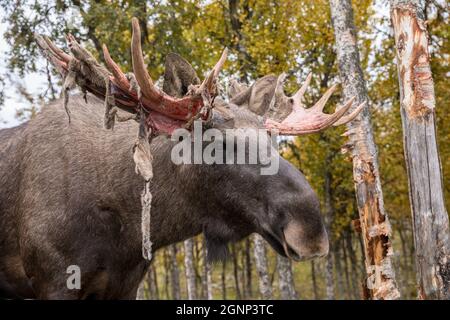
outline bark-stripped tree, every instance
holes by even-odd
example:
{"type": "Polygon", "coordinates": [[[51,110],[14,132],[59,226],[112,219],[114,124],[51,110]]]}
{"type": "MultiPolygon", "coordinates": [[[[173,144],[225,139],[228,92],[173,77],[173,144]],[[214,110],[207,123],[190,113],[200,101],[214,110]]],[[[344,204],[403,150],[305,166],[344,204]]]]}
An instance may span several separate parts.
{"type": "MultiPolygon", "coordinates": [[[[350,151],[353,163],[353,171],[361,229],[364,242],[365,264],[367,274],[366,289],[366,297],[372,299],[395,299],[399,297],[392,261],[393,250],[390,239],[391,229],[389,221],[384,209],[383,198],[378,167],[377,152],[373,137],[370,115],[367,103],[365,108],[354,121],[347,125],[348,129],[346,134],[349,138],[349,143],[344,147],[344,151],[350,151]]],[[[356,31],[351,0],[330,0],[331,15],[335,36],[337,58],[341,81],[343,85],[343,100],[355,96],[358,103],[368,102],[368,96],[362,71],[356,37],[356,31]]]]}
{"type": "Polygon", "coordinates": [[[450,299],[450,254],[449,221],[444,201],[441,169],[438,148],[436,140],[435,107],[435,98],[428,45],[428,35],[423,6],[419,0],[391,0],[391,18],[395,37],[400,94],[401,115],[403,126],[404,148],[409,181],[409,191],[413,221],[416,262],[418,275],[419,295],[420,299],[450,299]]]}
{"type": "Polygon", "coordinates": [[[193,300],[197,299],[196,280],[196,275],[194,263],[194,255],[193,253],[194,243],[192,238],[184,241],[184,254],[185,252],[184,260],[185,268],[186,282],[188,297],[189,300],[193,300]]]}

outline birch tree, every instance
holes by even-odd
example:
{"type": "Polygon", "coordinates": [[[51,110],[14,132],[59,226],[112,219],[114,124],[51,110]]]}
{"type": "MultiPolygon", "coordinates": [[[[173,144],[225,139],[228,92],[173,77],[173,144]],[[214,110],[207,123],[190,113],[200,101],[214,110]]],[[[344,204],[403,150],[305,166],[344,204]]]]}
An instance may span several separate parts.
{"type": "Polygon", "coordinates": [[[173,243],[170,247],[171,272],[172,292],[172,299],[177,300],[181,299],[180,294],[180,286],[179,273],[179,269],[177,259],[177,245],[173,243]]]}
{"type": "Polygon", "coordinates": [[[235,285],[236,299],[241,300],[242,298],[240,286],[241,282],[241,280],[239,276],[239,266],[238,261],[236,244],[234,243],[233,243],[230,245],[231,249],[231,256],[233,264],[233,273],[234,281],[235,285]]]}
{"type": "Polygon", "coordinates": [[[208,252],[205,239],[203,239],[202,251],[203,257],[203,267],[204,267],[202,279],[202,283],[204,294],[206,299],[211,300],[213,299],[212,282],[212,272],[211,263],[207,260],[208,252]]]}
{"type": "Polygon", "coordinates": [[[193,252],[194,244],[192,238],[184,241],[184,260],[185,268],[186,282],[188,297],[189,300],[193,300],[197,299],[196,280],[196,276],[194,262],[194,256],[193,252]]]}
{"type": "MultiPolygon", "coordinates": [[[[324,177],[324,193],[325,221],[329,238],[333,241],[332,237],[331,228],[333,220],[334,210],[332,203],[331,181],[330,164],[332,155],[328,152],[325,160],[324,177]]],[[[325,278],[326,288],[326,296],[327,300],[335,300],[334,288],[333,265],[333,250],[334,246],[330,242],[330,252],[326,258],[326,274],[325,278]]]]}
{"type": "Polygon", "coordinates": [[[136,300],[145,300],[145,287],[146,277],[144,277],[144,278],[141,282],[138,288],[136,295],[136,300]]]}
{"type": "Polygon", "coordinates": [[[444,201],[441,169],[438,148],[436,140],[435,105],[434,87],[430,65],[430,57],[428,45],[428,36],[423,4],[418,0],[391,0],[391,17],[396,45],[398,74],[400,91],[400,107],[403,129],[404,149],[409,182],[409,193],[412,212],[419,298],[424,299],[450,299],[450,254],[449,221],[444,201]]]}
{"type": "MultiPolygon", "coordinates": [[[[373,137],[370,115],[367,103],[365,109],[357,118],[347,125],[348,129],[346,134],[349,138],[349,143],[344,147],[344,151],[350,151],[353,164],[353,172],[361,229],[364,242],[365,264],[367,279],[365,284],[367,298],[374,299],[394,299],[399,298],[399,293],[395,279],[395,275],[392,263],[393,250],[390,239],[391,229],[387,215],[384,209],[383,198],[378,167],[377,152],[373,137]]],[[[356,100],[354,106],[364,102],[368,103],[368,95],[360,63],[360,59],[357,44],[352,5],[350,0],[330,0],[332,24],[334,29],[337,58],[341,81],[343,85],[343,100],[346,101],[355,95],[356,100]]]]}
{"type": "Polygon", "coordinates": [[[253,292],[252,287],[252,268],[251,247],[251,241],[248,237],[245,241],[245,253],[244,251],[245,259],[245,280],[246,280],[244,292],[245,292],[245,297],[252,297],[253,292]]]}
{"type": "Polygon", "coordinates": [[[267,260],[266,248],[265,241],[260,235],[254,234],[253,240],[254,244],[254,248],[255,262],[258,276],[259,286],[259,291],[262,299],[273,299],[273,294],[271,282],[269,276],[267,260]]]}
{"type": "Polygon", "coordinates": [[[281,299],[286,300],[294,300],[298,299],[298,295],[295,288],[294,279],[292,269],[291,261],[287,258],[280,256],[282,255],[277,255],[277,263],[278,281],[281,299]]]}

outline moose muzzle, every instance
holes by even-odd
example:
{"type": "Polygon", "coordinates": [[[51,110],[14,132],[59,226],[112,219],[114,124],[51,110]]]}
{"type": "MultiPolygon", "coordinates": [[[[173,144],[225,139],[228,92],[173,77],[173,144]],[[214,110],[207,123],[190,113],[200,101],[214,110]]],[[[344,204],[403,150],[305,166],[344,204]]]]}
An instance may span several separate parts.
{"type": "Polygon", "coordinates": [[[296,261],[301,261],[326,256],[329,251],[329,245],[328,236],[324,226],[322,225],[318,228],[309,228],[302,224],[294,220],[294,221],[289,222],[283,230],[283,249],[288,257],[296,261]]]}

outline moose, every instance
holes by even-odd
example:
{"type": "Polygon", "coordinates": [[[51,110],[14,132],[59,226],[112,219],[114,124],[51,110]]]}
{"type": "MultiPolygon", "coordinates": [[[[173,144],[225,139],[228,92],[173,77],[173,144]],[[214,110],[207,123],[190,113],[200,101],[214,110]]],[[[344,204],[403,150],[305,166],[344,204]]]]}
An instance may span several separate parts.
{"type": "MultiPolygon", "coordinates": [[[[283,135],[299,135],[317,132],[334,125],[341,125],[354,119],[364,106],[358,106],[345,116],[353,101],[349,101],[332,114],[322,113],[323,107],[333,92],[334,86],[311,108],[304,108],[303,97],[311,76],[294,96],[288,98],[283,91],[284,75],[263,77],[250,86],[234,82],[230,87],[228,99],[219,98],[216,83],[218,74],[225,60],[225,54],[202,83],[189,63],[177,54],[169,54],[166,59],[163,90],[154,85],[146,69],[140,44],[139,24],[132,20],[133,36],[131,48],[133,61],[133,76],[126,76],[110,57],[106,47],[104,51],[107,70],[102,68],[68,35],[68,42],[73,54],[67,54],[45,38],[37,38],[48,59],[66,78],[73,76],[85,91],[93,93],[86,101],[81,94],[66,94],[64,98],[47,104],[36,117],[21,125],[0,131],[0,298],[60,299],[133,299],[150,262],[142,257],[141,208],[142,177],[136,174],[132,154],[132,144],[143,122],[157,134],[149,138],[154,173],[150,186],[152,196],[151,221],[151,236],[154,250],[204,233],[211,259],[224,259],[227,244],[258,232],[279,254],[299,261],[327,255],[329,246],[326,229],[321,217],[318,198],[303,174],[280,156],[278,173],[272,175],[260,175],[261,164],[208,165],[174,164],[171,160],[171,151],[175,143],[169,137],[175,128],[185,126],[194,118],[204,120],[205,125],[221,130],[225,128],[257,128],[276,129],[283,135]],[[137,116],[140,109],[140,120],[120,123],[111,130],[103,126],[104,106],[108,99],[121,109],[137,116]],[[72,265],[79,266],[81,273],[81,288],[76,290],[67,288],[67,268],[72,265]],[[95,70],[106,78],[107,82],[95,81],[95,70]],[[67,104],[70,109],[70,123],[62,106],[67,104]]],[[[106,114],[111,115],[116,108],[107,108],[106,114]]]]}

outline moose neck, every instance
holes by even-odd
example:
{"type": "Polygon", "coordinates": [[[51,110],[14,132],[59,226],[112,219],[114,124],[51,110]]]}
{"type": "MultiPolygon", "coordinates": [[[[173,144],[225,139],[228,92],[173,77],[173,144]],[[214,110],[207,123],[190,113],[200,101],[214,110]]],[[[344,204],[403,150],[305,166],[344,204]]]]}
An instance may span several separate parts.
{"type": "MultiPolygon", "coordinates": [[[[197,174],[198,166],[181,167],[173,164],[170,158],[172,143],[167,137],[156,137],[151,145],[153,156],[154,177],[151,183],[152,202],[151,211],[151,239],[155,249],[190,238],[202,232],[202,228],[207,215],[203,190],[199,190],[200,178],[197,174]]],[[[125,172],[127,177],[111,176],[109,181],[105,181],[105,185],[113,185],[111,180],[119,178],[125,183],[119,187],[116,183],[113,193],[114,200],[107,196],[105,202],[114,204],[127,221],[132,220],[133,231],[140,236],[141,206],[140,196],[144,186],[144,182],[140,176],[135,173],[129,145],[123,148],[123,157],[116,157],[115,163],[117,167],[116,172],[125,172]],[[123,202],[124,194],[132,195],[123,202]]],[[[114,147],[117,151],[117,143],[114,147]]]]}

